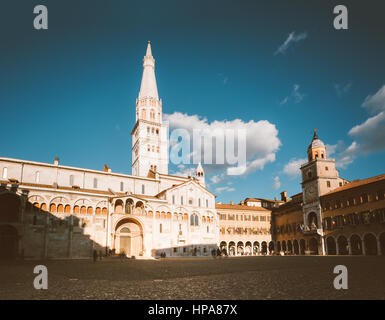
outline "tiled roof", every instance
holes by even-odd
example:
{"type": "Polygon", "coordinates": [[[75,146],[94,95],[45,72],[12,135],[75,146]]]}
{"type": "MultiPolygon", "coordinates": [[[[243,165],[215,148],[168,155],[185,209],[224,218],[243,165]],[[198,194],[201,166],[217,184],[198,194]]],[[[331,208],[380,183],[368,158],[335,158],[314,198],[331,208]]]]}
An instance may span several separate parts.
{"type": "Polygon", "coordinates": [[[216,204],[216,209],[228,209],[239,210],[243,210],[262,211],[271,211],[267,209],[266,208],[253,206],[241,205],[233,204],[235,205],[229,204],[216,204]]]}
{"type": "Polygon", "coordinates": [[[380,175],[369,178],[360,180],[361,179],[355,180],[335,189],[326,194],[322,195],[324,196],[350,189],[359,187],[373,183],[385,180],[385,174],[380,175]]]}

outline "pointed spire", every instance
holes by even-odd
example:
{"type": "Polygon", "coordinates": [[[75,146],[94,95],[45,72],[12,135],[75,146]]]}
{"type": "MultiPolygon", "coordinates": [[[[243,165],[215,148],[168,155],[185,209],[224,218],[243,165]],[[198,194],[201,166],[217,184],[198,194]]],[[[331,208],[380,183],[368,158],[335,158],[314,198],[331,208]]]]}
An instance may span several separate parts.
{"type": "Polygon", "coordinates": [[[148,42],[146,54],[143,59],[143,72],[141,85],[138,99],[147,98],[153,98],[158,99],[158,93],[155,74],[155,60],[152,55],[151,46],[150,40],[148,42]]]}
{"type": "Polygon", "coordinates": [[[316,128],[314,128],[313,140],[318,139],[317,133],[318,129],[316,128]]]}
{"type": "Polygon", "coordinates": [[[149,40],[148,43],[146,54],[146,57],[152,57],[151,44],[151,43],[149,40]]]}

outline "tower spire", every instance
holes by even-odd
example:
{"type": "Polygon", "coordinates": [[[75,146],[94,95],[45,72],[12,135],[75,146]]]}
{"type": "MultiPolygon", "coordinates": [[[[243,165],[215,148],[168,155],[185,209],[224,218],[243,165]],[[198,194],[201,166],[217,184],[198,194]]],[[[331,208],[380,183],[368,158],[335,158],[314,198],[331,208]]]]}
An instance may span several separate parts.
{"type": "Polygon", "coordinates": [[[157,100],[159,99],[156,81],[155,72],[155,60],[152,55],[151,44],[149,40],[148,43],[146,53],[143,59],[143,72],[140,90],[138,99],[148,98],[152,98],[157,100]]]}

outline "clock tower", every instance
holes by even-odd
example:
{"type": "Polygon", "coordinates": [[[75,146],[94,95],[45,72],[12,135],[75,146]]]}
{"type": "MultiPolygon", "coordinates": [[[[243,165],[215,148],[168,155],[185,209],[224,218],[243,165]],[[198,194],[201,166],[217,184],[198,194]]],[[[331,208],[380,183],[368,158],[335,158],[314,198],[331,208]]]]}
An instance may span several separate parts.
{"type": "Polygon", "coordinates": [[[320,200],[320,196],[327,193],[343,184],[344,179],[339,178],[338,171],[335,166],[335,159],[327,159],[326,148],[323,142],[318,138],[316,129],[315,128],[312,140],[307,150],[308,158],[308,162],[301,166],[302,178],[303,202],[303,210],[305,231],[317,233],[317,230],[322,229],[322,214],[320,200]]]}

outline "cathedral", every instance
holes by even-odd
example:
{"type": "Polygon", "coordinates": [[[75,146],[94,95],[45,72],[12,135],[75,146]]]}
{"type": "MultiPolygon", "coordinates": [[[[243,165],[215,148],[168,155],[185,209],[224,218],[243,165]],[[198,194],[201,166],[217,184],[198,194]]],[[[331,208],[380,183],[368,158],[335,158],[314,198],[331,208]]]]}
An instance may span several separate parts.
{"type": "Polygon", "coordinates": [[[307,162],[301,166],[302,178],[302,192],[289,198],[284,190],[280,199],[247,198],[238,204],[216,203],[214,194],[206,188],[204,168],[199,163],[193,175],[188,177],[169,175],[168,170],[168,127],[162,120],[162,102],[158,94],[155,72],[155,62],[149,41],[143,61],[143,72],[135,110],[136,122],[131,132],[132,140],[132,175],[113,172],[106,164],[101,171],[62,165],[58,157],[51,163],[45,163],[0,157],[0,258],[43,259],[66,259],[89,258],[96,252],[100,254],[123,254],[128,257],[143,258],[197,256],[210,256],[213,249],[219,248],[228,255],[307,254],[334,255],[342,254],[385,255],[385,175],[359,180],[349,181],[340,177],[334,160],[327,156],[326,147],[315,131],[307,152],[307,162]]]}
{"type": "Polygon", "coordinates": [[[201,165],[197,166],[194,177],[181,177],[168,174],[168,148],[167,125],[162,122],[162,100],[159,99],[155,74],[155,60],[152,54],[150,41],[148,43],[146,53],[143,59],[143,72],[140,89],[136,103],[136,123],[131,133],[132,139],[132,175],[115,173],[106,165],[99,171],[62,165],[57,157],[52,163],[44,163],[0,157],[0,239],[3,248],[0,254],[5,257],[22,257],[27,259],[54,258],[78,258],[91,257],[94,251],[122,253],[129,257],[186,256],[202,256],[211,254],[211,250],[217,247],[218,239],[218,221],[215,209],[215,195],[205,188],[205,174],[201,165]]]}

